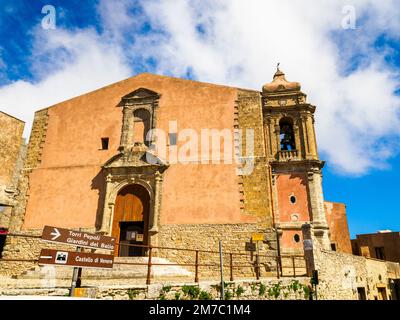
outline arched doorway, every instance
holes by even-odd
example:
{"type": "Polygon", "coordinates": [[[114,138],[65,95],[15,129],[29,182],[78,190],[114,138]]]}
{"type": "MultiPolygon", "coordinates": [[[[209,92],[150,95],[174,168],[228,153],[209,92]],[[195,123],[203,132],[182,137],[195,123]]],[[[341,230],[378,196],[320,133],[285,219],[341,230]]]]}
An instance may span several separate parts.
{"type": "Polygon", "coordinates": [[[140,247],[136,247],[124,245],[125,244],[129,244],[148,245],[148,239],[149,218],[150,204],[150,196],[148,191],[141,185],[133,184],[135,185],[129,185],[120,190],[116,198],[114,210],[112,229],[112,236],[121,244],[115,251],[115,256],[144,256],[147,249],[140,247]]]}

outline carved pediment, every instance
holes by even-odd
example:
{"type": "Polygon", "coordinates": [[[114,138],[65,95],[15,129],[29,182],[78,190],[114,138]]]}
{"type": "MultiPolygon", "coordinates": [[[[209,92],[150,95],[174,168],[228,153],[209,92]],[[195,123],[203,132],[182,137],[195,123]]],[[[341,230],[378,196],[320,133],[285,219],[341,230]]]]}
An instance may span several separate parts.
{"type": "Polygon", "coordinates": [[[137,103],[155,100],[160,98],[159,94],[155,92],[145,88],[140,88],[122,97],[122,102],[132,102],[137,103]]]}
{"type": "Polygon", "coordinates": [[[120,153],[114,156],[107,161],[103,166],[103,168],[121,168],[134,167],[138,168],[143,167],[163,167],[167,168],[168,164],[159,158],[146,148],[141,146],[135,146],[129,150],[120,153]]]}

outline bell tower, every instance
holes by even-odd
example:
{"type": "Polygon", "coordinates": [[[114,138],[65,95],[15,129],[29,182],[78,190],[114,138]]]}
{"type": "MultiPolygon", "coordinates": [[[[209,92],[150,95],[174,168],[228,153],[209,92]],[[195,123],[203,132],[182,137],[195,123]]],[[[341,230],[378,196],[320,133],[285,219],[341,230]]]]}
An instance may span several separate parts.
{"type": "Polygon", "coordinates": [[[304,223],[310,223],[314,237],[318,239],[319,245],[326,249],[330,249],[329,230],[324,209],[324,200],[322,188],[322,169],[325,163],[319,159],[317,148],[314,124],[314,114],[316,107],[306,102],[306,94],[302,93],[300,83],[287,81],[284,74],[278,67],[272,82],[264,85],[262,90],[263,106],[263,118],[265,131],[267,156],[271,169],[275,227],[279,235],[280,246],[282,253],[299,254],[303,252],[303,245],[301,227],[304,223]]]}

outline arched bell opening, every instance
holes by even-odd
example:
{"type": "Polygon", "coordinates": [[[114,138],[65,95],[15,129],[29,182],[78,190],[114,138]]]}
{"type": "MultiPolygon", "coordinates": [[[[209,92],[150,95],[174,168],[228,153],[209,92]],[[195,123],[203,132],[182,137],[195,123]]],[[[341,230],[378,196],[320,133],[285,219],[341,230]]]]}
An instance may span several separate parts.
{"type": "Polygon", "coordinates": [[[286,117],[281,119],[279,123],[280,131],[280,150],[283,151],[291,151],[296,150],[295,137],[293,125],[293,120],[290,118],[286,117]]]}

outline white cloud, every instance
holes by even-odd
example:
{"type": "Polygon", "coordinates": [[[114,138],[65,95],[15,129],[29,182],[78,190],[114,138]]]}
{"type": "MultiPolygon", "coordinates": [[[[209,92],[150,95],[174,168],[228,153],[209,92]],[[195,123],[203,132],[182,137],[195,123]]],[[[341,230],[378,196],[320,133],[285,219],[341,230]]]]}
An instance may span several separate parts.
{"type": "Polygon", "coordinates": [[[398,40],[400,28],[400,9],[395,0],[377,2],[370,0],[337,1],[285,0],[274,1],[248,0],[175,0],[171,1],[151,0],[141,1],[145,14],[140,16],[132,16],[132,9],[138,2],[101,0],[99,4],[98,11],[104,31],[101,35],[90,29],[68,31],[64,30],[46,31],[36,30],[36,49],[32,58],[32,69],[41,80],[34,83],[19,81],[0,88],[0,105],[7,112],[30,121],[35,110],[83,93],[132,75],[127,61],[134,65],[150,57],[157,59],[157,73],[184,76],[190,67],[198,80],[261,90],[262,84],[271,81],[278,60],[289,80],[301,82],[303,91],[308,94],[308,101],[317,106],[316,122],[319,147],[322,157],[341,172],[351,174],[362,174],[373,168],[384,168],[386,160],[394,154],[394,140],[400,136],[399,98],[392,93],[399,87],[398,75],[384,61],[382,53],[375,50],[374,44],[378,36],[384,33],[398,40]],[[342,30],[341,25],[343,17],[342,9],[344,5],[354,5],[358,19],[356,30],[342,30]],[[154,32],[139,35],[137,31],[146,19],[150,23],[154,32]],[[359,68],[349,73],[349,58],[358,56],[359,68]]]}
{"type": "Polygon", "coordinates": [[[386,138],[384,143],[380,143],[383,138],[400,136],[399,113],[400,99],[392,93],[399,87],[392,70],[383,63],[383,58],[373,47],[376,37],[383,33],[398,38],[400,10],[394,1],[388,1],[383,4],[365,0],[353,1],[255,1],[186,1],[182,0],[170,1],[151,0],[142,2],[149,18],[163,33],[149,43],[146,35],[135,47],[145,46],[144,54],[155,55],[158,61],[158,72],[180,75],[184,75],[188,68],[192,69],[199,80],[252,88],[260,90],[263,83],[271,81],[278,60],[290,81],[300,81],[311,102],[317,106],[317,137],[322,155],[342,173],[362,174],[373,168],[385,167],[385,160],[393,155],[391,140],[386,138]],[[357,19],[357,30],[342,30],[341,25],[343,17],[342,9],[344,5],[355,5],[357,19]],[[349,58],[360,53],[365,56],[360,68],[346,75],[345,70],[349,58]],[[342,42],[339,46],[332,38],[333,31],[342,42]],[[196,31],[200,23],[204,32],[196,31]]]}
{"type": "Polygon", "coordinates": [[[75,31],[69,31],[61,29],[51,30],[44,30],[38,27],[35,31],[35,40],[31,66],[39,80],[35,82],[30,82],[22,80],[16,81],[0,88],[0,109],[27,122],[24,137],[29,136],[31,125],[35,111],[115,82],[130,76],[130,68],[124,61],[124,57],[118,47],[111,42],[106,42],[94,31],[90,29],[75,31]]]}

